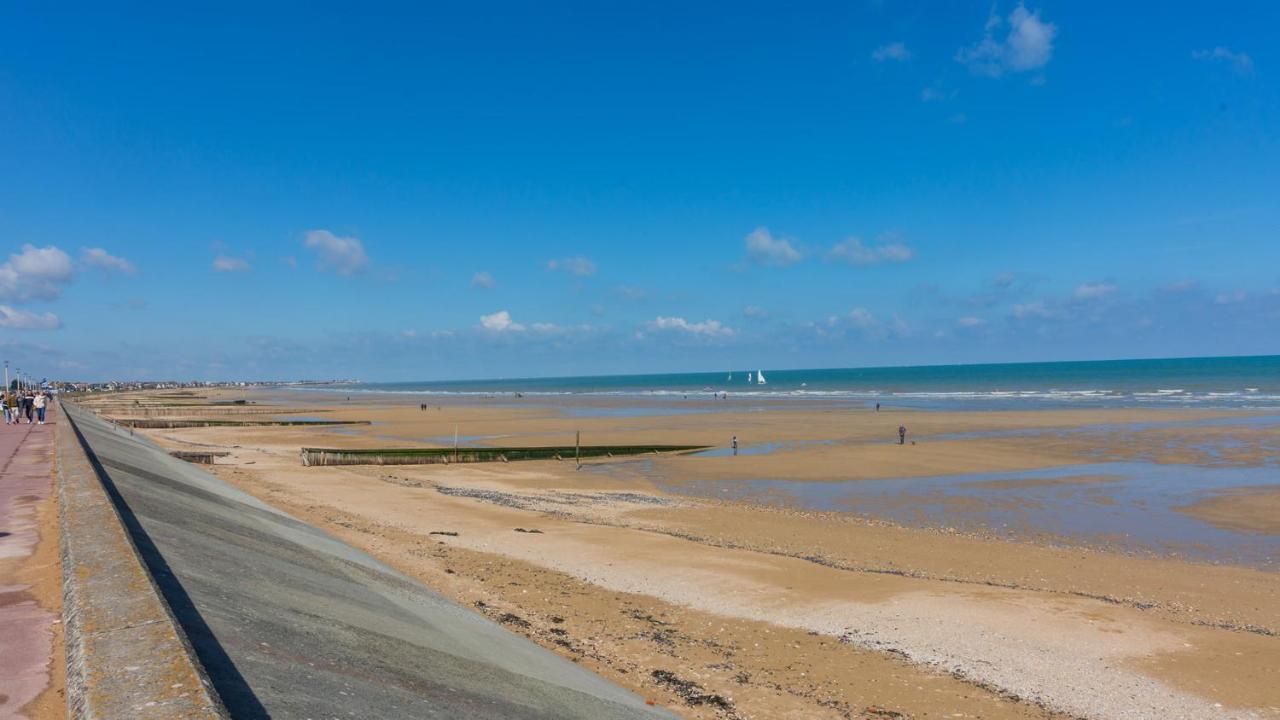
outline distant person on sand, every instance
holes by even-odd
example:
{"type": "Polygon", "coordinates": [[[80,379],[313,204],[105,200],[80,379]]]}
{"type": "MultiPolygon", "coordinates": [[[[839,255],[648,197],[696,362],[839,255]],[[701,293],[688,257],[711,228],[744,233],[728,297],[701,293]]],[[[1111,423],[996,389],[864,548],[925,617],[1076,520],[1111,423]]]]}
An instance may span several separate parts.
{"type": "Polygon", "coordinates": [[[876,402],[875,407],[875,411],[878,412],[879,412],[881,406],[880,402],[876,402]]]}
{"type": "Polygon", "coordinates": [[[733,456],[737,456],[738,452],[738,440],[736,436],[733,436],[731,442],[733,456]]]}
{"type": "Polygon", "coordinates": [[[904,426],[900,426],[898,430],[900,439],[899,442],[900,445],[904,445],[906,436],[907,430],[904,426]]]}
{"type": "Polygon", "coordinates": [[[33,405],[35,409],[38,420],[38,424],[43,425],[45,424],[47,397],[43,391],[39,391],[33,399],[33,405]]]}

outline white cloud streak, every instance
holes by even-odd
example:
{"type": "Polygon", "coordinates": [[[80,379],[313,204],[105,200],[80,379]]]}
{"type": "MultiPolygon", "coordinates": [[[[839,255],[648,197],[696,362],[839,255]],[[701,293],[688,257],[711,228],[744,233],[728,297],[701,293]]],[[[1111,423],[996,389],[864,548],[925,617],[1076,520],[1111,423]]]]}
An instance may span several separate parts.
{"type": "Polygon", "coordinates": [[[340,275],[352,275],[361,271],[368,265],[368,259],[360,239],[352,237],[340,237],[327,230],[318,229],[309,231],[305,234],[304,245],[318,255],[318,269],[335,272],[340,275]]]}
{"type": "Polygon", "coordinates": [[[646,324],[646,328],[651,331],[676,331],[698,336],[713,337],[729,337],[734,335],[734,330],[723,325],[718,321],[709,319],[701,322],[690,322],[681,317],[666,317],[660,316],[646,324]]]}
{"type": "Polygon", "coordinates": [[[524,325],[514,322],[511,317],[510,313],[506,310],[501,310],[494,313],[480,316],[480,322],[482,327],[487,330],[498,333],[507,332],[521,332],[526,329],[524,325]]]}
{"type": "Polygon", "coordinates": [[[71,259],[66,253],[54,246],[38,248],[26,243],[20,252],[12,254],[0,268],[0,300],[15,302],[25,302],[35,300],[52,300],[61,295],[62,286],[72,281],[74,270],[71,259]]]}
{"type": "Polygon", "coordinates": [[[559,259],[549,260],[546,265],[547,269],[551,271],[565,271],[575,276],[584,277],[594,275],[597,269],[596,264],[587,258],[582,256],[575,256],[559,259]]]}
{"type": "Polygon", "coordinates": [[[479,271],[474,274],[469,285],[473,288],[490,289],[496,288],[496,282],[490,273],[483,271],[479,271]]]}
{"type": "Polygon", "coordinates": [[[1020,3],[1004,21],[993,14],[987,21],[983,39],[969,47],[963,48],[956,54],[955,59],[969,68],[973,73],[990,77],[999,77],[1008,72],[1024,72],[1044,67],[1052,57],[1053,43],[1057,35],[1057,26],[1053,23],[1042,21],[1039,10],[1030,12],[1020,3]],[[996,31],[1007,24],[1008,32],[1002,40],[997,38],[996,31]]]}
{"type": "Polygon", "coordinates": [[[744,238],[744,242],[748,258],[752,262],[761,265],[780,267],[794,264],[802,258],[802,254],[794,246],[790,238],[775,238],[766,227],[761,226],[755,229],[744,238]]]}
{"type": "Polygon", "coordinates": [[[131,275],[136,272],[136,267],[126,259],[112,255],[102,248],[83,248],[81,254],[81,262],[87,266],[99,269],[106,273],[118,272],[131,275]]]}
{"type": "Polygon", "coordinates": [[[1234,52],[1227,48],[1219,46],[1209,50],[1197,50],[1192,53],[1193,59],[1209,62],[1223,62],[1230,66],[1232,70],[1240,74],[1245,75],[1252,73],[1254,65],[1250,56],[1243,52],[1234,52]]]}
{"type": "Polygon", "coordinates": [[[905,61],[910,59],[912,55],[902,42],[893,42],[878,47],[872,52],[871,56],[876,62],[895,61],[905,61]]]}
{"type": "Polygon", "coordinates": [[[7,305],[0,305],[0,327],[14,329],[46,330],[59,328],[61,323],[58,317],[52,313],[35,313],[11,307],[7,305]]]}
{"type": "Polygon", "coordinates": [[[850,237],[833,246],[826,255],[828,262],[843,262],[854,265],[870,265],[882,263],[896,263],[907,262],[915,257],[915,251],[904,243],[891,237],[880,239],[875,245],[867,246],[858,237],[850,237]]]}
{"type": "Polygon", "coordinates": [[[1103,282],[1094,282],[1090,283],[1083,283],[1076,288],[1073,294],[1077,300],[1094,300],[1103,298],[1112,294],[1117,290],[1117,286],[1111,283],[1103,282]]]}
{"type": "Polygon", "coordinates": [[[239,258],[222,255],[219,255],[213,259],[212,267],[214,271],[228,273],[234,273],[247,272],[251,270],[251,266],[246,260],[239,258]]]}

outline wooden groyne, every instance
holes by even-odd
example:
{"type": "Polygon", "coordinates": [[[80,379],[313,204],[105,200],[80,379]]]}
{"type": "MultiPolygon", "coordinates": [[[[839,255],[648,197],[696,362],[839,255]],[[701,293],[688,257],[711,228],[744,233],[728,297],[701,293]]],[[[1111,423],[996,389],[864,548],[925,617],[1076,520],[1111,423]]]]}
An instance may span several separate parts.
{"type": "Polygon", "coordinates": [[[333,411],[326,409],[294,408],[275,407],[186,405],[186,406],[91,406],[96,411],[110,415],[128,415],[147,418],[154,417],[225,416],[256,415],[320,414],[333,411]]]}
{"type": "Polygon", "coordinates": [[[610,445],[604,446],[482,447],[450,448],[347,449],[301,448],[301,459],[304,466],[439,464],[522,461],[527,460],[566,460],[665,453],[691,452],[707,449],[708,446],[682,445],[610,445]]]}
{"type": "Polygon", "coordinates": [[[371,425],[371,421],[317,420],[229,420],[192,418],[187,419],[139,418],[119,418],[112,421],[122,426],[143,429],[170,429],[208,427],[304,426],[309,427],[324,426],[371,425]]]}
{"type": "Polygon", "coordinates": [[[188,450],[179,450],[177,451],[170,451],[170,455],[176,458],[189,462],[197,464],[215,464],[215,459],[221,457],[226,457],[232,454],[228,451],[188,450]]]}

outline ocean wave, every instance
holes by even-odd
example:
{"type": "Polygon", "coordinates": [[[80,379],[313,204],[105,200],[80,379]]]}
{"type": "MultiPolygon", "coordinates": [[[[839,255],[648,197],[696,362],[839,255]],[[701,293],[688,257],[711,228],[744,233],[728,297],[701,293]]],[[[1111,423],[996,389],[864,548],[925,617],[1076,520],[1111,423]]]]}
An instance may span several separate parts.
{"type": "Polygon", "coordinates": [[[1280,394],[1262,392],[1258,389],[1193,391],[1177,388],[1142,390],[1099,388],[1059,389],[930,390],[773,388],[690,390],[673,388],[519,389],[489,390],[467,389],[362,387],[308,387],[306,391],[317,392],[374,395],[380,394],[448,398],[510,398],[517,394],[530,398],[606,398],[648,400],[703,399],[725,392],[731,398],[761,400],[815,400],[872,402],[935,405],[1016,405],[1020,403],[1054,405],[1141,405],[1160,404],[1189,406],[1266,407],[1280,402],[1280,394]]]}

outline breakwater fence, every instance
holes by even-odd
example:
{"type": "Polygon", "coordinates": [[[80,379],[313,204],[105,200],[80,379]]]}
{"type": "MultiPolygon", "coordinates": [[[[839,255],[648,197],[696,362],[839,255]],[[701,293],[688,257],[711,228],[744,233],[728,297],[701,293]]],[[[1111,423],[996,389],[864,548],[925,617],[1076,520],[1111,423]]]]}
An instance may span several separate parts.
{"type": "Polygon", "coordinates": [[[483,447],[447,448],[342,449],[302,448],[300,453],[303,466],[447,464],[460,463],[505,462],[537,460],[568,460],[671,453],[685,453],[705,450],[709,446],[695,445],[608,445],[604,446],[483,447]]]}
{"type": "Polygon", "coordinates": [[[110,406],[106,405],[88,406],[99,412],[116,415],[128,415],[145,418],[158,417],[223,416],[259,415],[319,414],[332,411],[327,409],[295,408],[248,406],[216,406],[195,404],[175,406],[119,405],[110,406]]]}
{"type": "Polygon", "coordinates": [[[191,418],[187,419],[143,418],[113,418],[112,422],[125,427],[143,429],[168,429],[214,427],[260,427],[303,426],[307,427],[332,426],[370,425],[372,421],[320,420],[232,420],[191,418]]]}
{"type": "Polygon", "coordinates": [[[227,451],[195,450],[175,450],[168,452],[171,456],[181,460],[195,464],[215,464],[215,459],[221,457],[228,457],[231,453],[227,451]]]}

